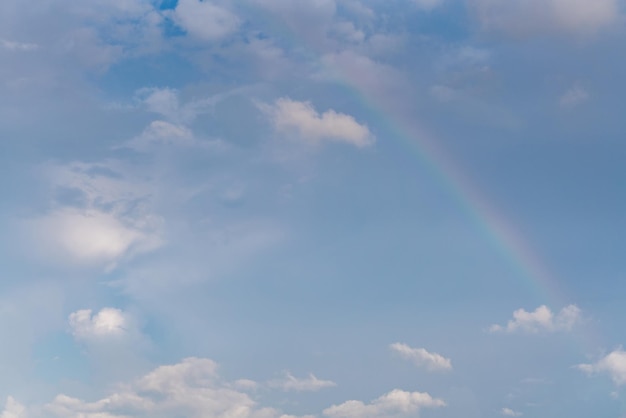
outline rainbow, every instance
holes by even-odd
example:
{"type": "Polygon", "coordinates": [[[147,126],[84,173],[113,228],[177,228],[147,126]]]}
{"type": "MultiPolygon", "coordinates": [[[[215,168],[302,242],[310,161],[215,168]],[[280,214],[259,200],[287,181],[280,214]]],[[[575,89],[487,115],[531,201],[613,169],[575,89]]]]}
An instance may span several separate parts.
{"type": "MultiPolygon", "coordinates": [[[[440,187],[444,189],[482,237],[493,247],[516,273],[516,277],[535,295],[535,306],[526,307],[533,309],[543,303],[554,309],[560,309],[572,303],[572,299],[555,275],[551,272],[546,263],[514,225],[504,214],[496,210],[487,197],[460,167],[448,154],[436,139],[420,128],[413,115],[401,117],[402,112],[385,105],[384,101],[357,85],[352,80],[358,79],[358,74],[349,74],[335,67],[327,69],[337,75],[340,81],[367,111],[373,115],[390,137],[400,141],[419,161],[440,187]]],[[[591,323],[583,324],[584,331],[573,336],[588,354],[597,353],[604,340],[591,323]]]]}
{"type": "MultiPolygon", "coordinates": [[[[556,310],[573,303],[572,298],[545,262],[510,219],[496,209],[489,199],[460,167],[433,136],[424,131],[418,124],[413,114],[403,116],[404,110],[396,109],[375,93],[364,88],[354,81],[359,79],[361,69],[353,62],[349,68],[343,68],[327,59],[308,42],[276,17],[265,15],[262,19],[278,32],[280,38],[288,48],[307,58],[347,90],[368,113],[375,116],[377,122],[391,138],[398,141],[414,155],[435,181],[449,196],[484,240],[504,259],[535,298],[536,306],[527,306],[526,309],[533,309],[543,303],[556,310]]],[[[596,353],[604,340],[591,324],[586,324],[584,332],[574,336],[586,348],[587,354],[596,353]]]]}

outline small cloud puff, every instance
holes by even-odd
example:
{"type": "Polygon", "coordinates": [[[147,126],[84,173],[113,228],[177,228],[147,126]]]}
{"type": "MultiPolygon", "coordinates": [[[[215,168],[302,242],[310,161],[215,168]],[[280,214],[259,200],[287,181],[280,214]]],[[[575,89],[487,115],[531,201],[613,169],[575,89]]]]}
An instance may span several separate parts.
{"type": "Polygon", "coordinates": [[[390,344],[390,349],[401,356],[401,357],[410,361],[418,367],[424,367],[428,370],[433,371],[448,371],[452,369],[451,360],[442,356],[439,354],[429,352],[423,348],[412,348],[406,344],[398,343],[390,344]]]}
{"type": "Polygon", "coordinates": [[[241,21],[237,16],[228,10],[218,6],[209,1],[193,0],[179,0],[173,14],[174,21],[189,34],[204,41],[213,41],[218,40],[236,31],[240,25],[241,21]]]}
{"type": "Polygon", "coordinates": [[[500,412],[502,416],[517,417],[524,415],[521,412],[515,411],[509,408],[502,408],[500,412]]]}
{"type": "Polygon", "coordinates": [[[270,387],[279,388],[285,391],[295,391],[299,392],[308,391],[318,391],[324,388],[337,386],[335,382],[328,380],[324,380],[318,379],[315,375],[311,374],[306,378],[296,378],[290,372],[285,372],[284,377],[281,379],[274,380],[269,382],[270,387]]]}
{"type": "Polygon", "coordinates": [[[442,407],[447,404],[441,399],[436,399],[427,393],[415,392],[408,392],[396,389],[386,394],[381,396],[370,403],[366,404],[360,401],[350,400],[338,405],[334,405],[324,410],[323,414],[332,418],[367,418],[384,417],[407,416],[414,416],[420,409],[425,408],[442,407]]]}
{"type": "Polygon", "coordinates": [[[296,132],[302,139],[314,142],[318,142],[324,140],[348,143],[360,148],[372,145],[375,140],[367,125],[358,123],[352,116],[330,109],[320,114],[311,103],[292,100],[288,98],[280,98],[272,105],[260,105],[261,109],[265,111],[270,117],[275,129],[282,132],[296,132]]]}
{"type": "Polygon", "coordinates": [[[490,332],[503,332],[512,333],[518,331],[530,333],[536,333],[542,331],[552,332],[557,331],[570,331],[581,319],[581,310],[575,305],[570,305],[564,308],[556,315],[546,306],[542,305],[532,312],[521,309],[514,311],[513,317],[505,326],[497,325],[492,325],[489,329],[490,332]]]}
{"type": "Polygon", "coordinates": [[[595,363],[591,364],[582,364],[575,366],[580,370],[590,375],[600,373],[604,373],[608,374],[616,385],[622,385],[626,384],[626,351],[620,348],[610,353],[595,363]]]}
{"type": "Polygon", "coordinates": [[[124,336],[123,335],[129,331],[129,319],[123,311],[113,308],[104,308],[94,315],[91,309],[86,309],[77,311],[69,315],[69,323],[72,334],[77,340],[89,340],[124,336]]]}

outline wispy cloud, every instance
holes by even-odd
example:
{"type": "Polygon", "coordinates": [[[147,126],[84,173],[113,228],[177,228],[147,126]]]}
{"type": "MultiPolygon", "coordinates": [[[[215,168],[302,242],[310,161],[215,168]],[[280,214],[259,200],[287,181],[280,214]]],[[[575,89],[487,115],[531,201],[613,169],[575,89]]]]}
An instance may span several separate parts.
{"type": "Polygon", "coordinates": [[[582,364],[575,366],[580,370],[590,375],[600,373],[608,374],[616,385],[622,385],[626,384],[626,352],[621,348],[613,351],[596,362],[589,364],[582,364]]]}
{"type": "Polygon", "coordinates": [[[433,353],[429,352],[423,348],[414,348],[402,343],[395,343],[390,345],[390,348],[393,352],[410,361],[417,367],[423,367],[431,371],[447,371],[452,370],[452,365],[451,360],[437,353],[433,353]]]}
{"type": "Polygon", "coordinates": [[[12,51],[33,51],[38,49],[39,45],[32,43],[26,43],[11,41],[4,39],[0,39],[0,47],[7,50],[12,51]]]}
{"type": "Polygon", "coordinates": [[[300,392],[309,391],[314,392],[324,388],[333,387],[337,385],[334,381],[318,379],[312,372],[308,377],[302,378],[297,378],[289,372],[285,372],[282,378],[273,380],[269,382],[269,386],[272,387],[281,389],[285,391],[295,391],[300,392]]]}

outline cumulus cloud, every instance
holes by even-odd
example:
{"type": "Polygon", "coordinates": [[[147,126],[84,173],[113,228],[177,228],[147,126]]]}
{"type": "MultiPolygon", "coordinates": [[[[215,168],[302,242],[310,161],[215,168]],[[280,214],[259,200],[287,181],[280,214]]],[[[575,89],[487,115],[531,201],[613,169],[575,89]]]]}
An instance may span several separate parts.
{"type": "Polygon", "coordinates": [[[283,378],[270,381],[269,384],[272,387],[279,388],[285,391],[295,391],[299,392],[308,391],[319,391],[320,389],[337,386],[335,382],[328,380],[321,380],[311,373],[307,378],[296,378],[290,372],[285,372],[283,378]]]}
{"type": "Polygon", "coordinates": [[[468,2],[483,28],[506,33],[516,36],[530,36],[542,33],[558,32],[573,33],[585,33],[594,32],[615,22],[619,16],[618,0],[597,0],[593,1],[583,0],[473,0],[468,2]]]}
{"type": "Polygon", "coordinates": [[[600,373],[604,373],[608,374],[616,385],[622,385],[626,384],[626,351],[620,348],[610,353],[595,363],[591,364],[581,364],[576,367],[580,370],[590,375],[600,373]]]}
{"type": "Polygon", "coordinates": [[[176,364],[160,366],[144,376],[130,383],[119,385],[118,390],[99,400],[91,402],[61,394],[43,408],[45,415],[61,418],[79,417],[100,418],[144,417],[163,418],[175,416],[183,416],[191,418],[211,417],[220,418],[279,418],[283,416],[275,409],[261,407],[246,394],[232,389],[228,383],[222,382],[217,371],[218,364],[207,358],[188,358],[176,364]]]}
{"type": "Polygon", "coordinates": [[[581,319],[581,310],[575,305],[568,305],[555,315],[547,306],[543,305],[532,312],[521,309],[514,311],[513,317],[505,326],[497,325],[493,325],[489,328],[491,332],[505,332],[510,333],[518,331],[533,333],[544,331],[552,332],[557,331],[570,331],[581,319]]]}
{"type": "Polygon", "coordinates": [[[26,411],[25,407],[15,400],[13,397],[9,396],[6,401],[4,411],[0,414],[0,418],[25,418],[25,411],[26,411]]]}
{"type": "Polygon", "coordinates": [[[521,412],[515,411],[509,408],[505,408],[507,407],[501,409],[500,413],[504,416],[514,417],[518,417],[523,415],[521,412]]]}
{"type": "Polygon", "coordinates": [[[395,343],[390,345],[390,349],[399,355],[403,358],[408,360],[418,367],[423,367],[431,371],[447,371],[452,369],[451,360],[442,356],[439,354],[429,352],[423,348],[414,348],[402,343],[395,343]]]}
{"type": "Polygon", "coordinates": [[[589,99],[589,94],[583,87],[577,84],[568,89],[559,99],[559,104],[563,107],[570,108],[575,107],[585,102],[589,99]]]}
{"type": "Polygon", "coordinates": [[[102,308],[99,312],[94,314],[90,309],[81,310],[71,313],[69,317],[69,323],[72,334],[76,339],[82,340],[86,340],[115,337],[119,337],[129,332],[130,328],[130,320],[124,312],[118,309],[112,308],[102,308]]]}
{"type": "Polygon", "coordinates": [[[415,416],[423,408],[442,407],[446,405],[444,401],[440,399],[436,399],[427,393],[415,392],[408,392],[396,389],[386,394],[381,396],[370,403],[366,404],[360,401],[351,400],[338,405],[334,405],[324,410],[323,414],[332,418],[365,418],[392,417],[415,416]]]}
{"type": "Polygon", "coordinates": [[[367,125],[358,123],[352,116],[334,111],[330,109],[321,114],[315,109],[311,103],[292,100],[288,98],[279,98],[273,106],[262,105],[262,109],[268,113],[277,131],[286,132],[296,132],[301,138],[313,142],[318,142],[322,140],[344,142],[361,148],[371,145],[375,140],[367,125]]]}
{"type": "Polygon", "coordinates": [[[240,24],[240,19],[234,14],[226,9],[216,5],[209,1],[193,0],[179,0],[173,15],[176,23],[191,35],[200,39],[208,41],[218,40],[236,31],[240,24]]]}

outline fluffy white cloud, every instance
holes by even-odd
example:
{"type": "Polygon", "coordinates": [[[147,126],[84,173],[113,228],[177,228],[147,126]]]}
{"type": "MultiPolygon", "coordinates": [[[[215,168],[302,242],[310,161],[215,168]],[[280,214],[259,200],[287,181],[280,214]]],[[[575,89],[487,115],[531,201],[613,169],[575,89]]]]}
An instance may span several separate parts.
{"type": "Polygon", "coordinates": [[[191,418],[211,417],[220,418],[278,418],[282,416],[275,409],[259,407],[248,395],[230,388],[228,384],[221,381],[217,371],[217,364],[210,359],[196,358],[188,358],[177,364],[161,366],[144,376],[128,384],[119,385],[118,390],[106,397],[91,403],[65,395],[59,395],[43,408],[45,415],[61,418],[104,418],[141,417],[162,418],[177,416],[183,416],[191,418]]]}
{"type": "MultiPolygon", "coordinates": [[[[45,238],[47,250],[55,257],[68,259],[79,264],[106,263],[113,262],[131,250],[133,246],[147,244],[150,239],[139,231],[125,225],[116,216],[97,210],[81,210],[73,208],[65,208],[56,211],[36,221],[31,225],[33,232],[45,238]]],[[[154,247],[158,244],[154,242],[154,247]]]]}
{"type": "Polygon", "coordinates": [[[121,310],[113,308],[104,308],[94,315],[90,309],[80,310],[70,314],[69,319],[69,324],[74,337],[81,340],[87,340],[112,337],[120,337],[129,331],[131,326],[130,321],[126,314],[121,310]]]}
{"type": "Polygon", "coordinates": [[[359,123],[350,115],[339,113],[331,109],[319,114],[310,102],[303,102],[292,100],[288,98],[279,98],[273,106],[263,105],[263,109],[269,114],[276,130],[284,132],[295,132],[305,140],[316,142],[323,140],[345,142],[358,147],[365,147],[371,145],[375,139],[367,126],[359,123]]]}
{"type": "Polygon", "coordinates": [[[509,408],[502,408],[500,412],[504,416],[514,417],[518,417],[523,415],[521,412],[515,411],[509,408]]]}
{"type": "Polygon", "coordinates": [[[567,331],[572,329],[581,319],[581,310],[575,305],[570,305],[564,308],[556,315],[546,306],[542,305],[532,312],[521,309],[514,311],[513,317],[505,326],[497,325],[493,325],[489,328],[491,332],[507,332],[509,333],[519,331],[534,333],[542,331],[547,331],[551,332],[558,331],[567,331]]]}
{"type": "Polygon", "coordinates": [[[193,0],[179,0],[174,13],[174,18],[177,23],[191,35],[204,40],[215,40],[220,39],[236,31],[240,24],[240,19],[234,14],[228,10],[216,5],[209,1],[193,0]]]}
{"type": "Polygon", "coordinates": [[[569,33],[587,33],[596,31],[615,22],[619,16],[618,0],[597,0],[593,1],[583,0],[472,0],[467,3],[475,13],[482,26],[488,30],[495,30],[517,36],[527,36],[558,31],[569,33]]]}
{"type": "Polygon", "coordinates": [[[408,392],[396,389],[367,404],[360,401],[351,400],[338,405],[331,406],[323,411],[324,415],[334,418],[366,418],[389,417],[414,416],[423,408],[442,407],[446,405],[444,401],[440,399],[436,399],[427,393],[415,392],[408,392]]]}
{"type": "Polygon", "coordinates": [[[6,401],[5,407],[4,411],[0,414],[0,418],[25,418],[25,411],[26,411],[25,407],[15,400],[13,397],[9,396],[6,401]]]}
{"type": "Polygon", "coordinates": [[[604,373],[608,374],[616,385],[621,385],[626,384],[626,351],[620,348],[610,353],[595,363],[591,364],[581,364],[576,367],[588,374],[604,373]]]}
{"type": "Polygon", "coordinates": [[[423,348],[414,348],[402,343],[395,343],[390,345],[390,349],[401,356],[401,357],[410,361],[419,367],[424,367],[428,370],[435,371],[444,371],[451,370],[452,368],[451,360],[442,356],[439,354],[429,352],[423,348]]]}
{"type": "Polygon", "coordinates": [[[279,388],[285,391],[296,391],[300,392],[305,391],[317,391],[324,388],[337,386],[335,382],[328,380],[324,380],[318,379],[315,375],[311,374],[305,378],[297,378],[288,372],[285,373],[282,379],[273,380],[268,383],[272,387],[279,388]]]}

